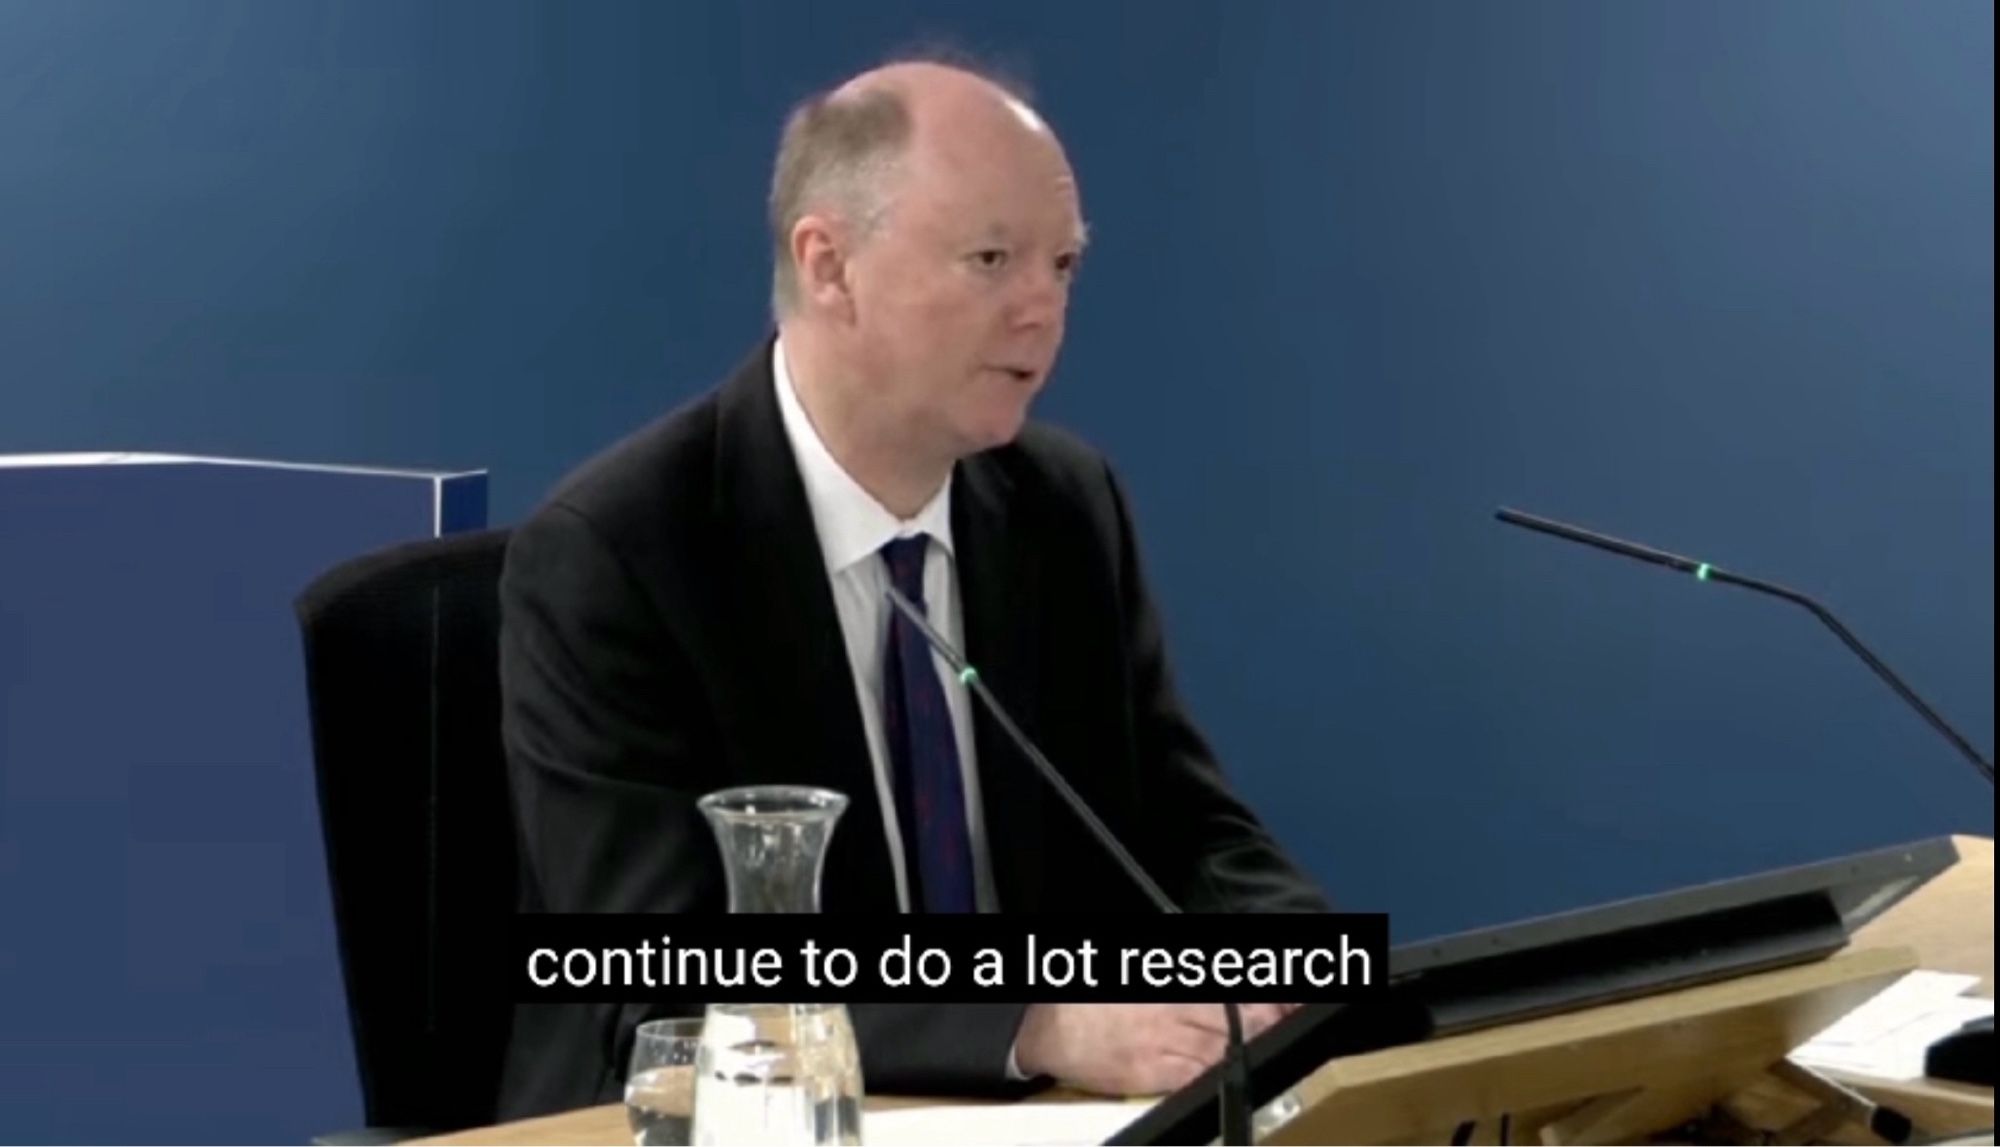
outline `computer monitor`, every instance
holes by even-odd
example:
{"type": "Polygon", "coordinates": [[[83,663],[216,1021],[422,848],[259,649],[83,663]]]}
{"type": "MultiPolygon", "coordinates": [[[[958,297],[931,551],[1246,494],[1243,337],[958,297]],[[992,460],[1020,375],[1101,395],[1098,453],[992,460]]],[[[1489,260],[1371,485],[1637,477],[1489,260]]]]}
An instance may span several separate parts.
{"type": "MultiPolygon", "coordinates": [[[[1949,838],[1939,838],[1625,900],[1398,947],[1390,951],[1389,988],[1364,1002],[1305,1006],[1247,1045],[1253,1109],[1266,1105],[1331,1059],[1818,960],[1846,946],[1853,931],[1956,862],[1958,853],[1949,838]]],[[[1219,1124],[1214,1069],[1163,1100],[1106,1142],[1120,1144],[1208,1142],[1219,1124]]]]}

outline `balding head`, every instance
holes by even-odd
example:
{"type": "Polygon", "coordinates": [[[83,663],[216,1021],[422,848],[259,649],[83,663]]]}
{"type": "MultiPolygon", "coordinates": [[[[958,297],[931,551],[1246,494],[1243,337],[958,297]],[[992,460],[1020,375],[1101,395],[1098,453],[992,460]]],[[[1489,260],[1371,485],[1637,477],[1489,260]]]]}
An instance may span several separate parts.
{"type": "Polygon", "coordinates": [[[955,128],[978,123],[1002,125],[1046,136],[1048,127],[1030,106],[1024,94],[1005,82],[953,65],[916,61],[891,64],[862,74],[835,89],[831,98],[866,98],[872,95],[886,95],[899,100],[907,107],[919,136],[929,129],[941,129],[956,135],[955,128]]]}
{"type": "Polygon", "coordinates": [[[1049,374],[1062,341],[1071,282],[1084,240],[1075,179],[1053,134],[1026,101],[997,83],[958,68],[905,62],[866,73],[802,107],[787,126],[772,197],[775,306],[786,355],[814,423],[833,437],[836,456],[888,504],[912,510],[937,487],[956,460],[1011,440],[1049,374]],[[911,491],[915,506],[892,493],[911,491]]]}
{"type": "Polygon", "coordinates": [[[810,215],[826,216],[845,226],[853,243],[865,241],[880,225],[893,200],[898,179],[914,165],[922,165],[1001,134],[1038,136],[1059,153],[1052,133],[1018,88],[1004,81],[953,65],[910,60],[873,69],[801,104],[789,117],[780,140],[769,200],[769,220],[773,241],[773,309],[783,319],[797,303],[798,284],[793,241],[798,222],[810,215]]]}

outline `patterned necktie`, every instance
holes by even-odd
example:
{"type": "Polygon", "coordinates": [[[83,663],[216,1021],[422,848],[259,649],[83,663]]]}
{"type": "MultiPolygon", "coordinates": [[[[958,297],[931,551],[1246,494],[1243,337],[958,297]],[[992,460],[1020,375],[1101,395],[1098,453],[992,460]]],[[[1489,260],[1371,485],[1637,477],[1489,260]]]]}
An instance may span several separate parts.
{"type": "MultiPolygon", "coordinates": [[[[949,709],[925,636],[893,607],[889,608],[889,637],[884,666],[884,727],[894,773],[897,808],[913,904],[930,913],[970,913],[976,910],[969,832],[960,759],[949,709]]],[[[880,550],[896,589],[921,611],[928,611],[922,589],[928,534],[891,541],[880,550]]]]}

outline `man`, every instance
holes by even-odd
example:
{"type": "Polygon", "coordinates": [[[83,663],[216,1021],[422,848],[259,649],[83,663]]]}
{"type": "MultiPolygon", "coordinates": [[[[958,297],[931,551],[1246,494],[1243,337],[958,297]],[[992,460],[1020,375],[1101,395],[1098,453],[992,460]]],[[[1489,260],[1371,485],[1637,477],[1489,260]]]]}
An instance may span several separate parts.
{"type": "MultiPolygon", "coordinates": [[[[1104,461],[1072,438],[1025,420],[1055,361],[1084,234],[1075,179],[1052,132],[1024,102],[982,76],[933,64],[903,62],[861,76],[795,112],[782,139],[772,193],[777,334],[715,392],[650,426],[585,466],[515,533],[503,581],[505,738],[525,849],[527,911],[696,913],[726,906],[719,855],[694,802],[711,790],[750,783],[810,783],[841,790],[852,801],[831,842],[822,884],[825,911],[1151,912],[1150,906],[884,601],[894,583],[982,668],[991,687],[1172,898],[1193,911],[1322,911],[1327,905],[1226,786],[1175,693],[1124,497],[1104,461]]],[[[1042,1077],[1116,1095],[1172,1091],[1220,1058],[1224,1024],[1217,1006],[859,1006],[852,1009],[871,1091],[979,1093],[1042,1077]]],[[[639,1006],[523,1008],[509,1056],[505,1104],[516,1115],[602,1101],[618,1094],[631,1028],[649,1012],[639,1006]]],[[[1278,1008],[1248,1007],[1252,1034],[1277,1019],[1278,1008]]]]}

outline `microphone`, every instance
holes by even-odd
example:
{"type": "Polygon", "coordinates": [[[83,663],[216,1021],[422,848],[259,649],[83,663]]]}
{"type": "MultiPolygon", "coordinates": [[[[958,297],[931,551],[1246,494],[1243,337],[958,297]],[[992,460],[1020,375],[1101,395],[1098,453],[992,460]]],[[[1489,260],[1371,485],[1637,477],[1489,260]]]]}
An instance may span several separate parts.
{"type": "MultiPolygon", "coordinates": [[[[891,584],[884,588],[891,605],[924,636],[930,647],[950,665],[961,683],[970,690],[1011,741],[1061,797],[1123,871],[1163,915],[1181,914],[1182,909],[1170,899],[1033,742],[1021,731],[964,656],[930,625],[926,616],[891,584]]],[[[1252,1143],[1248,1098],[1251,1093],[1240,1011],[1236,1003],[1223,1002],[1227,1032],[1227,1048],[1217,1090],[1221,1121],[1221,1144],[1246,1146],[1252,1143]]]]}
{"type": "Polygon", "coordinates": [[[1503,507],[1496,510],[1496,518],[1505,523],[1690,574],[1698,580],[1733,585],[1788,601],[1805,608],[1836,634],[1865,664],[1961,753],[1990,785],[1994,782],[1994,768],[1970,743],[1867,647],[1823,605],[1804,593],[1762,580],[1726,571],[1707,563],[1538,516],[1503,507]]]}

